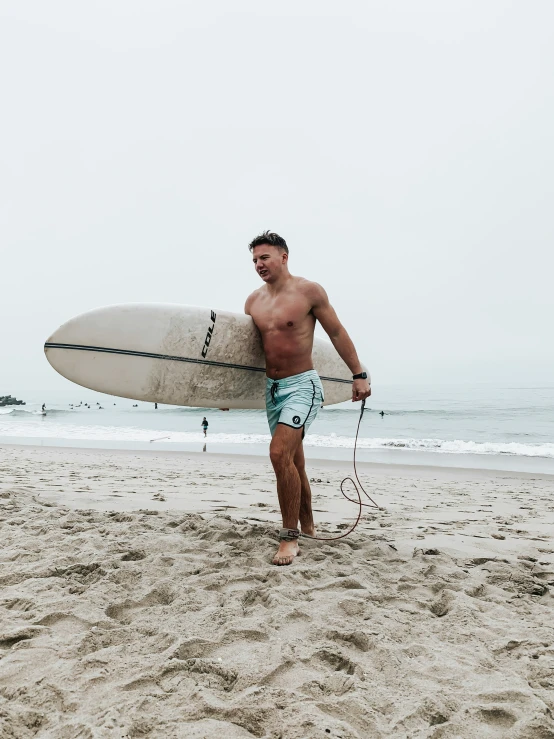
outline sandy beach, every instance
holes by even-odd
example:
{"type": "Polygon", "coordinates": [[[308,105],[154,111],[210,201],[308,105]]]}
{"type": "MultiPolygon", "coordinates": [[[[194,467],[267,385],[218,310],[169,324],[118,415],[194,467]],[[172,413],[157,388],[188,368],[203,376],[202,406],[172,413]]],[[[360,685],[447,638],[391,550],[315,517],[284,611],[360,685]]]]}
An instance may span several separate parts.
{"type": "MultiPolygon", "coordinates": [[[[267,459],[247,456],[4,446],[0,448],[0,738],[65,739],[256,737],[269,739],[407,737],[507,737],[547,739],[554,736],[554,478],[546,475],[443,468],[360,464],[359,474],[384,510],[367,512],[357,530],[345,540],[327,543],[302,540],[301,555],[290,568],[271,566],[279,520],[272,472],[267,459]]],[[[310,464],[316,521],[321,536],[343,530],[356,517],[356,509],[340,496],[339,481],[352,470],[347,463],[318,461],[310,464]]]]}

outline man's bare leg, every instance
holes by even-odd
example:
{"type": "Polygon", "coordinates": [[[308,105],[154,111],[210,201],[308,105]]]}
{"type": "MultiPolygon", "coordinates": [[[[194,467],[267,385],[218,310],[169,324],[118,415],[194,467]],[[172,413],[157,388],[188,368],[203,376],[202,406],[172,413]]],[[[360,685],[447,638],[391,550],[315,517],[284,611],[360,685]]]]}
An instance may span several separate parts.
{"type": "Polygon", "coordinates": [[[315,528],[313,519],[311,490],[305,467],[305,460],[303,448],[303,444],[301,442],[294,457],[294,464],[299,474],[301,485],[301,495],[299,516],[301,531],[310,536],[315,536],[315,528]]]}
{"type": "MultiPolygon", "coordinates": [[[[294,429],[283,424],[278,424],[270,446],[270,456],[277,480],[277,490],[283,523],[283,528],[296,529],[298,525],[301,501],[301,477],[294,463],[294,459],[302,439],[302,429],[294,429]]],[[[275,565],[290,565],[299,552],[298,541],[280,541],[279,549],[273,560],[275,565]]]]}

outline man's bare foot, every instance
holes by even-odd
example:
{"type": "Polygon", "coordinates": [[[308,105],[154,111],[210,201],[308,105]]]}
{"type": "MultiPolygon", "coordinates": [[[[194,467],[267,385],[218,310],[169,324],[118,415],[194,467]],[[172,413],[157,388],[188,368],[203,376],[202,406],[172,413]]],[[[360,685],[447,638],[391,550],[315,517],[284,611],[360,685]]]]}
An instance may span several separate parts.
{"type": "Polygon", "coordinates": [[[304,534],[308,536],[315,536],[316,533],[314,525],[312,521],[311,523],[307,523],[305,524],[301,523],[301,530],[302,534],[304,534]]]}
{"type": "Polygon", "coordinates": [[[280,542],[278,551],[273,559],[272,563],[279,566],[290,565],[294,559],[300,552],[297,540],[289,541],[282,540],[280,542]]]}

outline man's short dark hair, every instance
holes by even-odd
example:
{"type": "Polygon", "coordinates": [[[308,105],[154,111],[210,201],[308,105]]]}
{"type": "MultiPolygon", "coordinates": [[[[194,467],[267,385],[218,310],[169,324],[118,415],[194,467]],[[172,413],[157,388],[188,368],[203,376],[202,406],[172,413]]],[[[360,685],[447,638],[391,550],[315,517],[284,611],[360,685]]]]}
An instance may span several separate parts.
{"type": "Polygon", "coordinates": [[[285,240],[277,234],[268,230],[267,230],[255,238],[249,245],[249,250],[252,251],[256,246],[267,245],[275,246],[288,254],[289,250],[285,240]]]}

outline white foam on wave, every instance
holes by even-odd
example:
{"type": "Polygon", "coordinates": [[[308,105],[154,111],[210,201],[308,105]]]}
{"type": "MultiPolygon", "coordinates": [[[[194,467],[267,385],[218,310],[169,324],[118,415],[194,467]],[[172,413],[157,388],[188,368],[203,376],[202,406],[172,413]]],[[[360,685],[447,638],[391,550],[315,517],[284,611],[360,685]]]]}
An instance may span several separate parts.
{"type": "MultiPolygon", "coordinates": [[[[96,441],[152,442],[163,437],[163,442],[179,444],[203,443],[207,440],[201,432],[177,432],[168,430],[96,425],[92,426],[70,425],[58,425],[48,426],[38,423],[19,428],[8,423],[0,424],[0,436],[63,439],[83,441],[89,440],[96,441]]],[[[554,458],[554,443],[480,442],[462,440],[377,438],[358,438],[358,448],[366,450],[391,449],[457,454],[502,455],[554,458]]],[[[270,434],[210,433],[207,438],[211,444],[270,444],[270,434]]],[[[305,446],[313,447],[353,449],[354,445],[354,437],[340,436],[333,433],[329,435],[308,434],[304,442],[305,446]]]]}
{"type": "MultiPolygon", "coordinates": [[[[42,438],[70,439],[82,441],[90,440],[99,441],[125,441],[148,442],[163,437],[164,442],[183,443],[191,443],[204,442],[205,438],[202,432],[176,432],[168,430],[138,428],[134,427],[107,426],[97,425],[92,426],[68,425],[44,426],[40,424],[33,425],[29,424],[24,427],[9,426],[0,423],[0,436],[42,438]]],[[[270,434],[220,434],[210,434],[209,439],[212,443],[242,444],[269,443],[270,439],[270,434]]]]}
{"type": "MultiPolygon", "coordinates": [[[[554,458],[554,443],[546,443],[528,444],[517,442],[480,442],[460,440],[420,439],[411,438],[403,439],[377,438],[358,438],[358,449],[384,449],[391,448],[444,453],[513,455],[539,457],[554,458]]],[[[353,448],[355,439],[348,437],[332,436],[309,435],[304,442],[306,446],[324,446],[348,448],[353,448]]]]}

